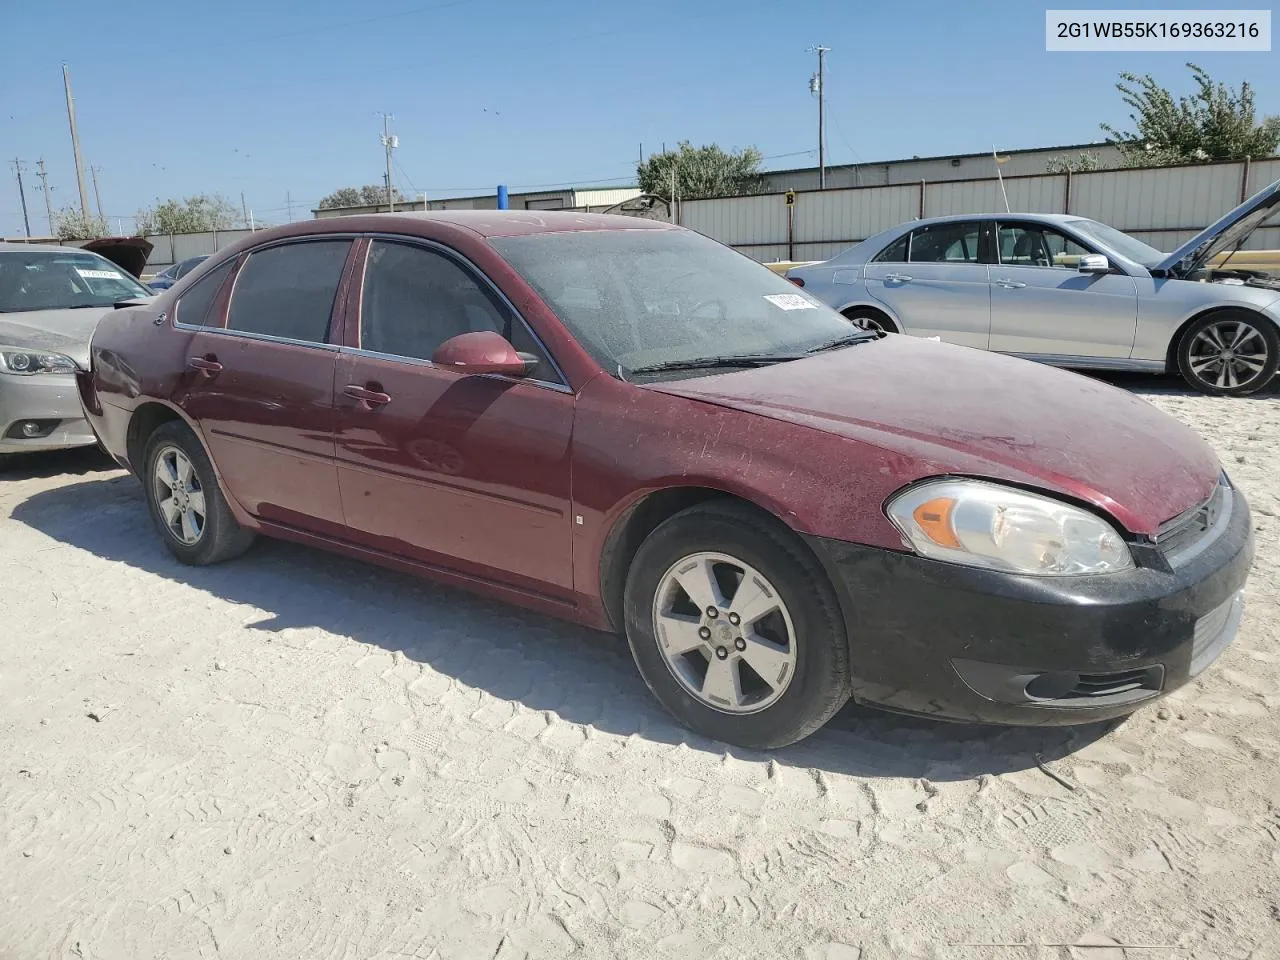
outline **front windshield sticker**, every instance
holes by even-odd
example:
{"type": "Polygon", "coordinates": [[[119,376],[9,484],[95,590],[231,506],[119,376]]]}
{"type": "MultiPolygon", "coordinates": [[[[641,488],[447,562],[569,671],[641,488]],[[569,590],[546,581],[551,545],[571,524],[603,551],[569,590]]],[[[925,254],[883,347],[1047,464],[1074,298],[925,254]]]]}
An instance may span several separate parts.
{"type": "Polygon", "coordinates": [[[816,309],[817,305],[799,294],[774,294],[765,296],[763,298],[781,309],[789,311],[793,310],[816,309]]]}
{"type": "Polygon", "coordinates": [[[88,279],[118,279],[119,275],[113,271],[105,270],[93,270],[89,269],[75,268],[75,271],[80,277],[88,279]]]}

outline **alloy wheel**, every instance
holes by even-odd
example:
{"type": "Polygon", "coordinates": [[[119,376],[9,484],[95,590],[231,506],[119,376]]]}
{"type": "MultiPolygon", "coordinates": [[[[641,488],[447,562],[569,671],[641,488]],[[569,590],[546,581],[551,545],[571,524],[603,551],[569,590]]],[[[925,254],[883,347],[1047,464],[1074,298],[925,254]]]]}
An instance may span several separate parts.
{"type": "Polygon", "coordinates": [[[181,543],[190,546],[199,542],[204,533],[206,521],[206,501],[199,477],[186,453],[176,446],[166,445],[159,451],[154,460],[153,487],[156,502],[169,533],[181,543]]]}
{"type": "Polygon", "coordinates": [[[1270,347],[1262,331],[1248,321],[1239,319],[1224,319],[1204,327],[1193,337],[1186,360],[1192,375],[1207,385],[1222,389],[1231,389],[1246,386],[1263,374],[1270,359],[1270,347]]]}
{"type": "Polygon", "coordinates": [[[684,557],[669,568],[659,580],[652,609],[654,628],[665,663],[685,690],[705,705],[722,712],[739,714],[760,712],[773,704],[784,694],[797,670],[797,643],[792,617],[774,586],[757,570],[737,558],[722,553],[700,552],[684,557]]]}

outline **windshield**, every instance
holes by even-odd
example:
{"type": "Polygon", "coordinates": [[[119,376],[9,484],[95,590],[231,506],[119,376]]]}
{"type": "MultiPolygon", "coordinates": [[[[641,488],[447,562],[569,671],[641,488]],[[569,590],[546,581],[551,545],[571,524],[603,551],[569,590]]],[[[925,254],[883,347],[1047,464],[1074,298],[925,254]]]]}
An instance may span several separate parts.
{"type": "Polygon", "coordinates": [[[1158,265],[1166,258],[1166,254],[1131,236],[1117,229],[1093,220],[1082,219],[1069,221],[1070,226],[1080,233],[1132,261],[1149,268],[1158,265]]]}
{"type": "Polygon", "coordinates": [[[120,300],[153,296],[150,291],[127,273],[104,258],[90,253],[52,253],[24,251],[0,254],[0,311],[5,313],[86,307],[109,307],[120,300]]]}
{"type": "Polygon", "coordinates": [[[587,351],[609,372],[724,357],[793,357],[857,332],[849,321],[766,268],[719,243],[691,231],[645,229],[548,233],[491,239],[491,243],[552,308],[587,351]]]}

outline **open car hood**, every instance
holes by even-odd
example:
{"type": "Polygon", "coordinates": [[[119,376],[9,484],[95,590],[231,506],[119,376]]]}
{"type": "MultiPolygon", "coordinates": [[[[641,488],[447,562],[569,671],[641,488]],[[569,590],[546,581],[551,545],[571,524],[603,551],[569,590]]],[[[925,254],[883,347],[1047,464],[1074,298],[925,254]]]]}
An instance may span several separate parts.
{"type": "Polygon", "coordinates": [[[133,236],[129,237],[110,237],[96,239],[83,244],[81,248],[99,254],[128,272],[136,278],[140,278],[153,247],[152,243],[143,237],[133,236]]]}
{"type": "Polygon", "coordinates": [[[1182,245],[1157,266],[1161,272],[1179,277],[1186,277],[1203,267],[1211,258],[1221,252],[1234,249],[1245,242],[1251,233],[1280,208],[1280,179],[1258,192],[1182,245]]]}

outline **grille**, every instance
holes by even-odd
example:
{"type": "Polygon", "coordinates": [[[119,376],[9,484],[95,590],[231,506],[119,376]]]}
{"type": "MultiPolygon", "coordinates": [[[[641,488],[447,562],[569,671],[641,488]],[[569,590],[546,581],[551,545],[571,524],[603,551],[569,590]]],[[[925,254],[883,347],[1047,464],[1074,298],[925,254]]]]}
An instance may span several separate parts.
{"type": "Polygon", "coordinates": [[[1235,637],[1243,611],[1243,591],[1237,593],[1202,617],[1196,623],[1194,628],[1190,676],[1196,676],[1218,657],[1235,637]]]}
{"type": "Polygon", "coordinates": [[[1119,697],[1126,694],[1139,696],[1142,691],[1153,693],[1160,691],[1163,681],[1163,668],[1158,665],[1125,671],[1093,674],[1081,674],[1076,684],[1063,700],[1095,700],[1101,698],[1119,697]]]}
{"type": "Polygon", "coordinates": [[[1162,524],[1156,536],[1156,545],[1168,564],[1174,568],[1184,565],[1210,545],[1222,531],[1230,517],[1232,498],[1231,487],[1223,477],[1208,500],[1196,507],[1162,524]]]}

